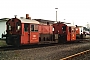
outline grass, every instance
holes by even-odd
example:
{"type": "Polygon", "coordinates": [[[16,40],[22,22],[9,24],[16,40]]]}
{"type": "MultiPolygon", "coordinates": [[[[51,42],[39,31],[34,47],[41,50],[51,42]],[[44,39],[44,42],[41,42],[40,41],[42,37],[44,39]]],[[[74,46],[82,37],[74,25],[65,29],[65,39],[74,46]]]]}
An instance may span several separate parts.
{"type": "Polygon", "coordinates": [[[6,46],[7,45],[5,41],[4,40],[0,40],[0,48],[2,46],[6,46]]]}

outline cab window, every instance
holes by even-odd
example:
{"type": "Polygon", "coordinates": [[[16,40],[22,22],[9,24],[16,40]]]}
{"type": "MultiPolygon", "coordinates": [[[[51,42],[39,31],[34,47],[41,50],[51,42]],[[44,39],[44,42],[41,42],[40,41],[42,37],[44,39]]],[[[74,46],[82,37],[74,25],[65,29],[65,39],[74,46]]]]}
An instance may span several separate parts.
{"type": "Polygon", "coordinates": [[[31,27],[31,31],[38,31],[38,25],[33,25],[32,23],[31,27]]]}
{"type": "Polygon", "coordinates": [[[28,28],[29,24],[24,24],[24,31],[27,32],[28,30],[28,28]]]}
{"type": "Polygon", "coordinates": [[[16,30],[20,30],[20,26],[21,27],[19,22],[17,22],[16,25],[16,30]]]}
{"type": "Polygon", "coordinates": [[[69,32],[71,32],[71,27],[69,27],[69,32]]]}
{"type": "Polygon", "coordinates": [[[34,25],[35,31],[38,31],[38,25],[34,25]]]}
{"type": "Polygon", "coordinates": [[[31,31],[34,31],[34,25],[31,25],[31,31]]]}
{"type": "Polygon", "coordinates": [[[72,32],[74,32],[74,29],[72,27],[72,32]]]}
{"type": "Polygon", "coordinates": [[[7,24],[7,30],[11,30],[11,28],[10,24],[11,23],[7,24]]]}
{"type": "Polygon", "coordinates": [[[62,30],[65,31],[66,31],[66,26],[62,26],[62,30]]]}
{"type": "Polygon", "coordinates": [[[75,32],[75,28],[72,28],[72,32],[75,32]]]}

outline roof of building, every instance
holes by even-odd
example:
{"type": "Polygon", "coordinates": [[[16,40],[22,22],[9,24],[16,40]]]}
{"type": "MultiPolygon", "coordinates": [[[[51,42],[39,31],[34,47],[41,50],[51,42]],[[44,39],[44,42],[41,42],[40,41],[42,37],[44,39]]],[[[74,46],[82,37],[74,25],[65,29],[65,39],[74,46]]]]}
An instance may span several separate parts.
{"type": "Polygon", "coordinates": [[[8,21],[10,19],[8,18],[1,18],[0,21],[8,21]]]}

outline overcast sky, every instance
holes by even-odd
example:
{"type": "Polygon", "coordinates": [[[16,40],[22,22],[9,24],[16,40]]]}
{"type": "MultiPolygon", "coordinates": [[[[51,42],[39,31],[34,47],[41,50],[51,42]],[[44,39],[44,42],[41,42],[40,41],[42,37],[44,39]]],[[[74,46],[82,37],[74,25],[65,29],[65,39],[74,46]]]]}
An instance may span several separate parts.
{"type": "Polygon", "coordinates": [[[57,18],[58,16],[57,20],[60,21],[64,21],[64,18],[66,22],[71,22],[71,24],[74,20],[74,24],[81,25],[85,26],[87,23],[88,21],[90,24],[90,0],[0,0],[0,18],[11,18],[15,16],[13,15],[17,15],[17,17],[25,17],[25,14],[29,14],[30,15],[32,19],[36,19],[37,18],[51,20],[55,21],[56,19],[56,14],[55,10],[56,12],[55,8],[57,7],[58,8],[57,13],[58,13],[57,18]]]}

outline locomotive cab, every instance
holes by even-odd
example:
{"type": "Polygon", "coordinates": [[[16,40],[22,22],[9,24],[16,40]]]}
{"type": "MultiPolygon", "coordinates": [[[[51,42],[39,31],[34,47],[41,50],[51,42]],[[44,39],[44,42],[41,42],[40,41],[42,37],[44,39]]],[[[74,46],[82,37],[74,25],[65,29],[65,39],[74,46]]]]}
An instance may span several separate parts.
{"type": "Polygon", "coordinates": [[[67,39],[67,41],[75,41],[76,39],[76,35],[75,26],[68,26],[67,29],[68,27],[67,39]]]}
{"type": "Polygon", "coordinates": [[[37,44],[39,41],[39,37],[38,26],[39,22],[34,20],[22,18],[18,19],[19,18],[13,18],[9,20],[8,20],[6,24],[7,26],[7,31],[6,29],[7,34],[6,39],[6,43],[9,45],[16,45],[16,46],[30,44],[37,44]]]}
{"type": "Polygon", "coordinates": [[[54,35],[54,39],[59,41],[57,42],[59,43],[63,43],[71,41],[75,41],[76,40],[76,36],[75,27],[73,26],[69,26],[66,24],[60,23],[56,23],[54,24],[53,25],[54,29],[53,33],[54,35]]]}
{"type": "Polygon", "coordinates": [[[58,40],[58,43],[61,43],[66,41],[67,29],[67,25],[66,25],[62,23],[57,23],[53,24],[54,31],[53,32],[55,41],[56,40],[58,40]]]}
{"type": "Polygon", "coordinates": [[[76,37],[77,39],[81,39],[85,38],[85,34],[83,32],[83,26],[77,26],[76,24],[76,37]]]}

